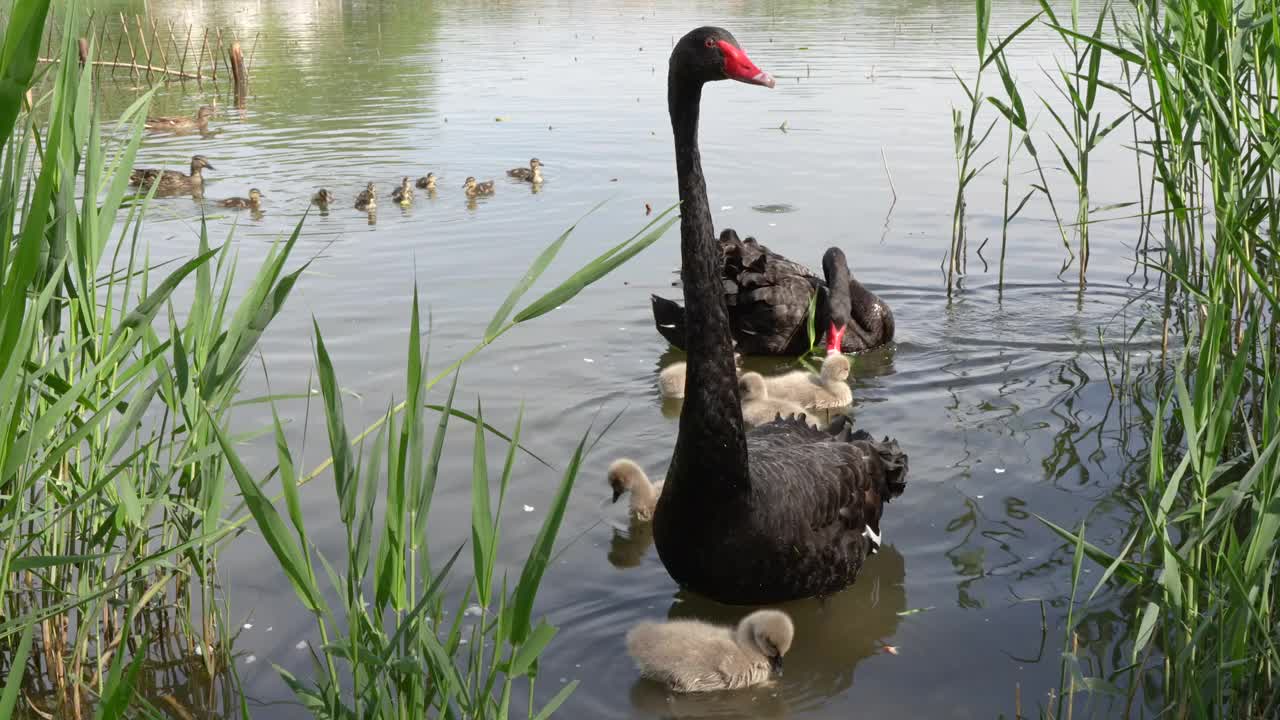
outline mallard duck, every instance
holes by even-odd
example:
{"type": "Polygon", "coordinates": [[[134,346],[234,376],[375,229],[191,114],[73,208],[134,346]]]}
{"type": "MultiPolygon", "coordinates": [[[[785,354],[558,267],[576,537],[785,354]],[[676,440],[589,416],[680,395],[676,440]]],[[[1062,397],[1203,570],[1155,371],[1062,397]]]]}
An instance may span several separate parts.
{"type": "Polygon", "coordinates": [[[261,204],[261,199],[264,197],[258,188],[251,188],[248,197],[232,197],[219,201],[218,205],[229,208],[242,209],[259,209],[261,204]]]}
{"type": "Polygon", "coordinates": [[[211,106],[205,105],[198,108],[194,116],[164,116],[148,117],[145,122],[145,128],[152,131],[160,131],[207,130],[209,120],[215,113],[215,109],[211,106]]]}
{"type": "Polygon", "coordinates": [[[187,192],[201,189],[203,181],[202,174],[202,169],[214,169],[202,155],[194,155],[191,160],[189,176],[178,171],[150,168],[135,168],[130,175],[130,184],[148,189],[152,184],[157,185],[157,193],[162,194],[168,193],[187,192]]]}
{"type": "Polygon", "coordinates": [[[425,189],[429,191],[434,191],[436,188],[436,178],[434,173],[430,172],[425,176],[420,178],[416,181],[416,185],[418,188],[425,189]]]}
{"type": "Polygon", "coordinates": [[[472,197],[494,194],[495,190],[494,181],[477,182],[475,177],[468,177],[465,182],[463,187],[467,196],[472,197]]]}
{"type": "Polygon", "coordinates": [[[392,198],[402,206],[407,206],[411,204],[414,196],[414,192],[411,183],[410,178],[406,176],[402,180],[400,186],[392,191],[392,198]]]}
{"type": "Polygon", "coordinates": [[[324,188],[320,188],[311,198],[312,203],[316,205],[322,211],[327,210],[329,205],[335,202],[336,198],[332,192],[324,188]]]}
{"type": "Polygon", "coordinates": [[[366,189],[357,194],[355,201],[355,208],[358,210],[372,210],[376,208],[376,203],[375,186],[373,182],[368,182],[366,189]]]}
{"type": "Polygon", "coordinates": [[[507,175],[518,180],[530,182],[537,184],[542,182],[543,178],[541,172],[542,162],[537,158],[532,158],[529,163],[529,167],[523,167],[511,169],[507,171],[507,175]]]}

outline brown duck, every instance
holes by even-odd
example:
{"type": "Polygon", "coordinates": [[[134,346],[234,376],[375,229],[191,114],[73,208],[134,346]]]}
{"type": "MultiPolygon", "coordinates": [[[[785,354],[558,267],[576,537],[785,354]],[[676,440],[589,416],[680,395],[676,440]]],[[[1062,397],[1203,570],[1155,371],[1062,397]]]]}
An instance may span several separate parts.
{"type": "Polygon", "coordinates": [[[368,182],[366,189],[357,194],[355,201],[355,208],[358,210],[376,210],[376,201],[375,186],[373,182],[368,182]]]}
{"type": "Polygon", "coordinates": [[[194,116],[162,116],[148,117],[145,123],[145,129],[153,131],[163,131],[176,132],[197,130],[202,132],[208,130],[208,121],[215,114],[215,110],[212,106],[204,105],[199,108],[194,116]]]}
{"type": "Polygon", "coordinates": [[[258,188],[252,188],[249,192],[249,197],[232,197],[219,201],[218,205],[222,207],[238,209],[251,209],[256,210],[260,209],[263,196],[258,188]]]}
{"type": "Polygon", "coordinates": [[[215,169],[202,155],[194,155],[191,160],[189,175],[177,171],[154,168],[135,168],[130,175],[130,184],[144,188],[150,188],[154,183],[158,194],[172,194],[199,191],[203,186],[202,169],[215,169]]]}
{"type": "Polygon", "coordinates": [[[543,179],[541,172],[542,162],[537,158],[532,158],[529,163],[529,167],[524,167],[514,168],[507,171],[507,175],[521,181],[531,182],[535,184],[541,183],[543,179]]]}
{"type": "Polygon", "coordinates": [[[463,185],[466,195],[470,197],[493,195],[495,191],[495,186],[494,181],[477,182],[475,177],[468,177],[463,185]]]}

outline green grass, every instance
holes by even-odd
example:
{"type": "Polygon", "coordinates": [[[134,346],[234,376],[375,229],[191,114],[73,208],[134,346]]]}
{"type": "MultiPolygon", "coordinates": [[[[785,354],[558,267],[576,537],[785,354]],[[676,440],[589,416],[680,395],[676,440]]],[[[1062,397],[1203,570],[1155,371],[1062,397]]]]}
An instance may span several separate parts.
{"type": "MultiPolygon", "coordinates": [[[[1063,682],[1044,715],[1069,718],[1081,692],[1108,696],[1125,717],[1270,718],[1280,713],[1280,611],[1275,585],[1280,549],[1280,374],[1275,353],[1280,345],[1280,277],[1275,264],[1280,245],[1277,148],[1280,124],[1280,16],[1274,3],[1240,4],[1210,0],[1174,0],[1166,3],[1135,3],[1122,14],[1105,7],[1093,23],[1082,26],[1078,4],[1059,11],[1042,1],[1042,21],[1065,41],[1072,65],[1058,70],[1059,105],[1043,100],[1056,124],[1055,148],[1076,189],[1079,277],[1082,285],[1088,265],[1088,226],[1097,221],[1088,205],[1088,157],[1111,130],[1130,120],[1136,164],[1152,184],[1135,188],[1132,203],[1141,208],[1140,261],[1158,270],[1165,282],[1163,335],[1181,337],[1169,381],[1158,387],[1159,407],[1148,429],[1150,451],[1145,484],[1135,489],[1139,514],[1132,534],[1111,554],[1088,542],[1084,523],[1074,531],[1051,525],[1075,550],[1071,603],[1063,639],[1063,682]],[[1087,605],[1108,582],[1120,586],[1132,609],[1122,661],[1099,657],[1095,667],[1110,667],[1104,674],[1085,675],[1083,651],[1075,645],[1078,603],[1087,605]],[[1120,116],[1104,123],[1091,108],[1101,92],[1112,93],[1126,105],[1120,116]],[[1081,587],[1080,564],[1086,556],[1106,568],[1094,588],[1081,587]],[[1103,59],[1119,68],[1114,79],[1102,76],[1103,59]]],[[[1000,62],[1007,100],[992,100],[1015,131],[1028,133],[1016,81],[1000,62]]]]}
{"type": "MultiPolygon", "coordinates": [[[[309,265],[291,258],[304,223],[273,247],[238,298],[232,295],[234,237],[214,248],[202,222],[193,257],[179,263],[153,264],[141,239],[150,198],[134,196],[127,183],[151,98],[146,92],[118,119],[119,139],[108,141],[102,130],[91,73],[70,62],[53,65],[37,77],[35,59],[49,3],[21,0],[14,5],[0,52],[0,588],[0,717],[44,713],[63,718],[169,717],[174,713],[250,717],[231,659],[233,634],[222,621],[229,601],[216,592],[217,557],[253,523],[318,629],[311,677],[283,679],[316,717],[547,717],[573,690],[568,686],[539,709],[531,705],[539,655],[557,632],[537,617],[535,602],[585,449],[578,444],[518,580],[496,572],[506,488],[519,471],[522,424],[505,434],[486,422],[480,406],[471,414],[430,396],[469,359],[513,328],[548,313],[656,241],[676,222],[672,208],[535,299],[523,301],[571,235],[572,227],[545,250],[503,302],[474,348],[429,375],[415,291],[403,397],[369,428],[349,436],[339,384],[316,321],[316,370],[332,457],[306,473],[298,467],[275,409],[287,396],[246,397],[242,385],[247,360],[309,265]],[[448,428],[461,421],[474,437],[472,534],[435,554],[427,545],[431,504],[448,428]],[[347,553],[331,560],[318,554],[297,500],[300,484],[331,477],[347,553]],[[226,420],[233,405],[265,401],[274,421],[263,428],[232,434],[226,420]],[[182,708],[163,682],[175,672],[215,687],[198,707],[182,708]],[[256,477],[239,458],[241,444],[258,438],[275,443],[276,463],[256,477]],[[452,627],[443,624],[445,584],[465,590],[452,627]],[[460,610],[473,601],[483,608],[483,620],[463,635],[460,610]],[[497,437],[507,445],[501,470],[486,468],[486,449],[497,437]],[[465,575],[456,562],[469,544],[473,563],[465,575]],[[43,88],[31,107],[21,105],[29,87],[43,88]],[[282,495],[269,498],[262,487],[279,481],[282,495]],[[529,707],[511,709],[512,697],[528,695],[529,707]],[[190,297],[190,307],[175,307],[175,297],[190,297]]],[[[75,58],[74,7],[66,7],[61,57],[75,58]]]]}

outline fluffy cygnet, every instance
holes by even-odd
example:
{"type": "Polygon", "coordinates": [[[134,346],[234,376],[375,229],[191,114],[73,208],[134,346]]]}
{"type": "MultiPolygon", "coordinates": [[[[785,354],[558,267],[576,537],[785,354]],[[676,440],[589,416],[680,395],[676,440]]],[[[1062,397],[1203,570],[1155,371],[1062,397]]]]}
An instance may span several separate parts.
{"type": "Polygon", "coordinates": [[[744,688],[769,682],[772,672],[781,674],[783,657],[791,646],[795,629],[788,615],[778,610],[759,610],[748,615],[733,628],[691,620],[640,623],[627,634],[627,648],[643,677],[661,683],[676,692],[700,692],[744,688]]]}
{"type": "MultiPolygon", "coordinates": [[[[668,399],[682,399],[685,395],[687,363],[683,361],[678,361],[660,370],[658,383],[661,396],[668,399]]],[[[742,356],[738,353],[734,353],[735,366],[740,365],[742,356]]]]}
{"type": "Polygon", "coordinates": [[[845,355],[831,354],[824,359],[820,375],[805,371],[795,371],[766,379],[769,398],[790,400],[807,409],[829,409],[846,407],[852,403],[852,391],[847,382],[851,367],[849,359],[845,355]]]}
{"type": "Polygon", "coordinates": [[[817,428],[817,421],[805,415],[805,409],[798,404],[787,400],[770,397],[765,378],[761,374],[754,372],[747,372],[740,377],[739,384],[744,422],[751,428],[768,423],[774,420],[780,415],[784,418],[795,416],[804,418],[806,423],[817,428]]]}
{"type": "Polygon", "coordinates": [[[658,498],[662,492],[663,482],[652,483],[641,467],[633,461],[625,458],[614,461],[608,468],[607,478],[612,491],[612,500],[615,504],[624,493],[631,493],[629,513],[634,520],[648,521],[652,519],[658,498]]]}

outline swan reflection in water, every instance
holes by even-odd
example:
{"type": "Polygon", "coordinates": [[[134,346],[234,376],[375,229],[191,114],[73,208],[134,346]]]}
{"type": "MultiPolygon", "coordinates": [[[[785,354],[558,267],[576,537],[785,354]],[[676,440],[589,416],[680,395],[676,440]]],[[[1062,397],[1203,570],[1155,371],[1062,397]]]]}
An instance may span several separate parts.
{"type": "MultiPolygon", "coordinates": [[[[856,665],[868,657],[885,654],[883,647],[891,643],[907,605],[905,589],[905,559],[893,545],[886,545],[866,562],[855,584],[826,600],[808,599],[771,606],[788,612],[795,626],[795,636],[785,660],[785,674],[766,687],[726,692],[677,694],[656,683],[638,678],[629,692],[632,705],[641,712],[673,718],[710,718],[717,717],[786,718],[793,706],[810,711],[827,698],[844,694],[853,684],[856,665]]],[[[668,613],[668,619],[696,619],[731,626],[757,608],[723,605],[681,590],[668,613]]]]}

